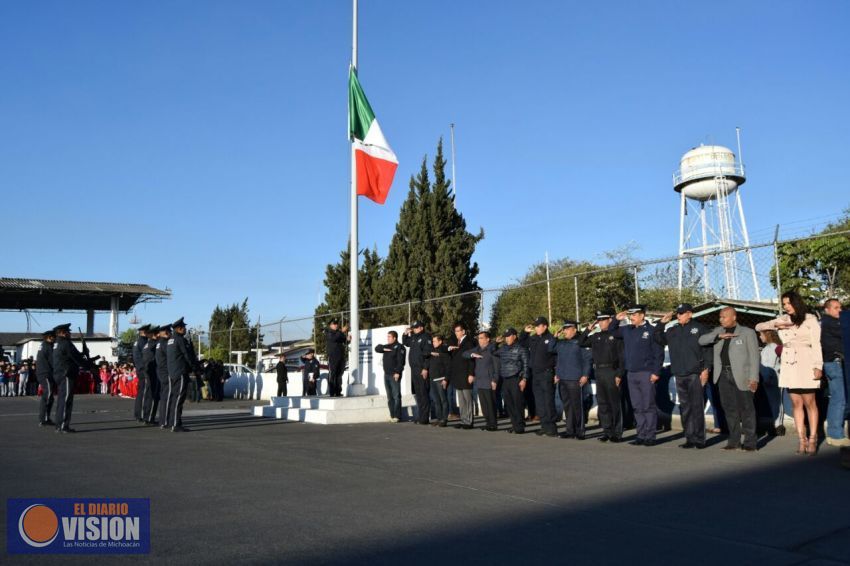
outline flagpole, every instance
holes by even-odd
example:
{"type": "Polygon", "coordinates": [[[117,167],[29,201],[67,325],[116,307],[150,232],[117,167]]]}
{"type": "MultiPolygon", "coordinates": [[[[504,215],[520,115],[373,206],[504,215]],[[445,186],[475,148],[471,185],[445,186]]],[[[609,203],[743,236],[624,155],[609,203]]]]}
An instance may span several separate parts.
{"type": "MultiPolygon", "coordinates": [[[[351,150],[351,171],[350,204],[351,213],[350,252],[350,329],[352,339],[349,348],[349,384],[356,384],[360,382],[359,359],[359,282],[358,223],[358,205],[355,150],[352,139],[351,150]]],[[[358,0],[353,0],[352,55],[351,63],[353,71],[357,71],[358,61],[358,0]]]]}

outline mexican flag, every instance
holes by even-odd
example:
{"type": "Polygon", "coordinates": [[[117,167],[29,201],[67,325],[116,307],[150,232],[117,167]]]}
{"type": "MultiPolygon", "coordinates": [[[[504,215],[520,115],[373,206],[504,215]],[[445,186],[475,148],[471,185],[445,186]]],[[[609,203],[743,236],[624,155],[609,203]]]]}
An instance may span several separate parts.
{"type": "Polygon", "coordinates": [[[398,160],[387,142],[370,105],[357,78],[356,70],[351,69],[349,83],[349,127],[355,154],[357,194],[364,196],[382,205],[387,198],[398,164],[398,160]]]}

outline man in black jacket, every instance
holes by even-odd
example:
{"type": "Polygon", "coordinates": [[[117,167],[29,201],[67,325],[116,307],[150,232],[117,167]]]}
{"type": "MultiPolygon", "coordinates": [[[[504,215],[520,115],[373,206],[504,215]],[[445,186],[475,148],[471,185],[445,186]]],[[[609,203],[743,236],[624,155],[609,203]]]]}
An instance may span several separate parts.
{"type": "Polygon", "coordinates": [[[454,339],[449,342],[448,349],[451,355],[449,380],[458,396],[458,403],[460,411],[460,424],[456,424],[454,428],[473,429],[474,402],[472,394],[472,385],[474,381],[474,361],[463,356],[464,352],[475,347],[474,342],[467,336],[464,324],[458,323],[454,325],[454,339]]]}
{"type": "Polygon", "coordinates": [[[408,350],[408,357],[411,370],[411,377],[412,391],[416,399],[419,424],[428,424],[431,410],[430,401],[430,382],[426,364],[430,356],[432,345],[430,336],[424,329],[424,324],[418,320],[413,322],[410,328],[406,329],[403,338],[403,344],[408,350]]]}
{"type": "Polygon", "coordinates": [[[431,423],[433,426],[446,427],[450,406],[447,395],[451,356],[441,336],[436,335],[432,336],[432,347],[427,365],[428,377],[431,382],[430,391],[431,402],[435,408],[435,420],[431,423]]]}
{"type": "Polygon", "coordinates": [[[520,335],[519,340],[520,344],[528,348],[529,352],[530,365],[533,376],[532,381],[536,409],[540,418],[541,428],[536,434],[551,437],[558,437],[555,421],[556,417],[554,399],[554,370],[557,356],[549,350],[549,344],[556,339],[549,330],[549,321],[543,316],[536,318],[533,325],[528,325],[520,335]]]}
{"type": "Polygon", "coordinates": [[[345,350],[346,344],[351,340],[347,326],[343,326],[341,330],[339,328],[339,322],[336,320],[331,320],[328,327],[325,331],[326,348],[327,352],[329,369],[328,372],[328,395],[331,397],[342,397],[342,376],[345,366],[345,350]]]}
{"type": "Polygon", "coordinates": [[[76,432],[70,427],[75,385],[79,370],[85,363],[83,356],[70,340],[70,323],[53,328],[56,338],[53,348],[53,378],[58,387],[59,400],[56,412],[56,418],[57,432],[68,433],[76,432]]]}
{"type": "Polygon", "coordinates": [[[143,361],[143,349],[148,340],[147,335],[147,331],[150,327],[149,323],[138,328],[138,337],[133,347],[132,354],[133,364],[136,370],[137,382],[137,393],[134,402],[134,418],[139,422],[144,422],[143,415],[143,402],[146,386],[145,369],[143,361]]]}
{"type": "Polygon", "coordinates": [[[686,442],[679,447],[686,449],[693,448],[701,449],[705,447],[704,387],[709,378],[712,352],[699,344],[699,338],[711,330],[693,319],[693,306],[688,303],[680,303],[675,310],[677,324],[665,329],[665,325],[672,320],[674,312],[667,313],[655,327],[654,338],[658,344],[668,347],[671,361],[671,372],[675,379],[681,419],[686,442]]]}
{"type": "Polygon", "coordinates": [[[142,364],[144,368],[144,391],[142,413],[143,420],[148,425],[153,425],[157,424],[155,419],[160,398],[160,383],[158,376],[156,362],[156,355],[157,335],[160,327],[153,327],[149,326],[146,332],[147,340],[142,351],[142,364]]]}
{"type": "Polygon", "coordinates": [[[55,424],[50,418],[56,386],[53,375],[53,366],[52,361],[55,338],[55,334],[53,330],[49,330],[43,333],[43,341],[38,351],[36,361],[36,373],[38,381],[42,389],[39,405],[39,426],[55,425],[55,424]]]}
{"type": "Polygon", "coordinates": [[[375,352],[383,354],[382,363],[384,371],[384,379],[387,396],[391,422],[396,423],[401,420],[401,388],[400,384],[405,364],[406,352],[404,346],[398,342],[397,332],[392,330],[387,333],[387,345],[379,344],[375,347],[375,352]]]}
{"type": "Polygon", "coordinates": [[[195,355],[194,350],[189,341],[185,338],[186,330],[186,325],[182,317],[171,324],[174,333],[167,343],[167,364],[170,387],[166,425],[171,427],[172,432],[185,432],[189,430],[182,426],[182,416],[183,404],[185,400],[190,373],[198,371],[198,361],[195,355]]]}
{"type": "Polygon", "coordinates": [[[622,400],[624,363],[623,361],[623,341],[614,337],[608,329],[615,314],[613,310],[602,310],[596,312],[596,320],[588,326],[581,336],[580,340],[582,347],[591,347],[596,390],[598,418],[603,432],[598,441],[617,443],[621,441],[623,432],[623,421],[622,400]],[[591,334],[598,325],[600,331],[591,334]]]}
{"type": "Polygon", "coordinates": [[[159,327],[155,349],[155,357],[157,376],[159,383],[160,392],[159,415],[159,422],[162,429],[167,429],[168,413],[170,398],[170,382],[168,373],[167,356],[167,345],[171,335],[171,324],[159,327]]]}
{"type": "Polygon", "coordinates": [[[525,425],[523,403],[523,393],[527,385],[527,377],[529,370],[529,359],[527,349],[519,344],[516,329],[508,327],[502,335],[503,345],[495,351],[494,355],[499,359],[499,374],[502,380],[502,392],[504,396],[505,405],[512,424],[509,433],[521,434],[525,433],[525,425]]]}
{"type": "Polygon", "coordinates": [[[278,386],[277,391],[277,397],[287,396],[288,372],[286,366],[286,359],[284,354],[279,354],[279,360],[275,367],[276,373],[276,377],[278,386]]]}

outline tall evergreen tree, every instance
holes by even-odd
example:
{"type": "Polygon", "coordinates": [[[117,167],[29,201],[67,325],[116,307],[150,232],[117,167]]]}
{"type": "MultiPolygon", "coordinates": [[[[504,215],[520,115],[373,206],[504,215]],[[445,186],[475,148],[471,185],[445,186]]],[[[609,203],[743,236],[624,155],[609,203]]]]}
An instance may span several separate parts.
{"type": "Polygon", "coordinates": [[[210,357],[226,362],[230,362],[230,348],[232,343],[232,351],[250,351],[248,355],[243,358],[243,362],[253,366],[255,354],[249,350],[256,347],[258,330],[256,324],[252,324],[250,320],[247,297],[240,303],[236,303],[223,307],[217,305],[211,315],[210,326],[212,333],[210,339],[210,357]],[[230,330],[232,325],[232,334],[230,330]]]}

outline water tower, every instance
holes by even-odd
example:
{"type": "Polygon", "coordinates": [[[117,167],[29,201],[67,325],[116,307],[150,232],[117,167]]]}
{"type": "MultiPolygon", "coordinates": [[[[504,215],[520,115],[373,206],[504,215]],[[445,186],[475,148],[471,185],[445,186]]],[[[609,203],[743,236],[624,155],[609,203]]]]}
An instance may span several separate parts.
{"type": "MultiPolygon", "coordinates": [[[[706,295],[734,299],[750,299],[761,300],[739,188],[746,180],[743,164],[729,148],[716,145],[701,145],[684,154],[680,162],[680,169],[673,174],[673,189],[680,194],[680,219],[678,285],[680,292],[687,277],[691,285],[698,283],[706,295]],[[740,283],[752,278],[753,292],[743,290],[740,283]]],[[[740,157],[740,136],[738,135],[738,152],[740,157]]]]}

